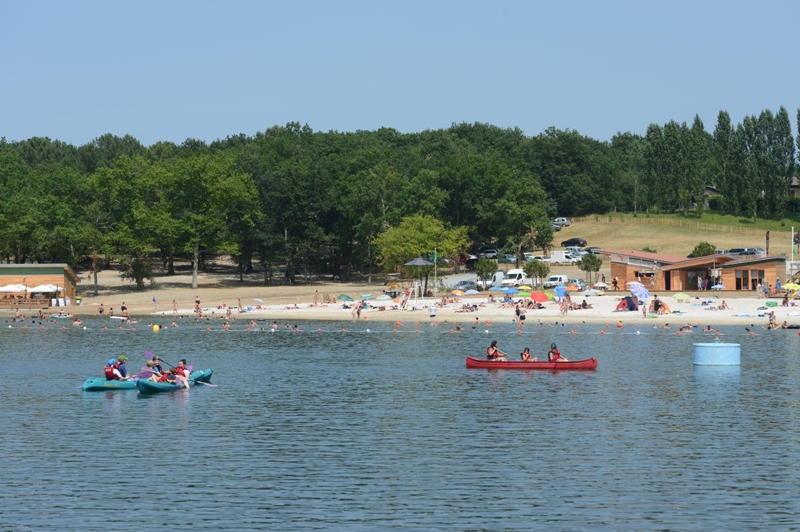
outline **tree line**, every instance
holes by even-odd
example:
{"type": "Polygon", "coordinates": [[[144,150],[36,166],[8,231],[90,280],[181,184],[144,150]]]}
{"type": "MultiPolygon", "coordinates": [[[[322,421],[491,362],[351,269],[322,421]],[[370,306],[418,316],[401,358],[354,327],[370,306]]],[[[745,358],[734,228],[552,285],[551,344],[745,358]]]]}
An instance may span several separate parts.
{"type": "Polygon", "coordinates": [[[573,131],[550,128],[530,138],[516,128],[501,128],[486,124],[454,124],[451,128],[403,134],[391,128],[351,132],[318,132],[294,122],[251,135],[240,134],[209,143],[189,138],[184,143],[160,142],[146,147],[133,137],[106,134],[80,146],[40,137],[19,141],[0,140],[0,257],[7,262],[62,262],[96,271],[112,262],[140,286],[152,275],[152,260],[159,260],[170,274],[176,258],[192,260],[194,276],[211,254],[230,254],[243,274],[259,267],[268,283],[275,274],[292,281],[319,270],[348,279],[353,272],[392,267],[405,260],[397,241],[385,233],[407,226],[434,226],[434,233],[448,236],[440,247],[449,259],[482,243],[495,243],[515,254],[528,246],[546,248],[552,245],[551,217],[640,210],[702,212],[702,196],[706,185],[716,186],[721,194],[720,209],[737,215],[781,217],[789,205],[788,192],[795,162],[795,142],[785,108],[774,114],[767,110],[733,127],[727,113],[721,110],[715,132],[708,133],[697,116],[692,124],[651,124],[644,136],[621,132],[605,143],[573,131]]]}

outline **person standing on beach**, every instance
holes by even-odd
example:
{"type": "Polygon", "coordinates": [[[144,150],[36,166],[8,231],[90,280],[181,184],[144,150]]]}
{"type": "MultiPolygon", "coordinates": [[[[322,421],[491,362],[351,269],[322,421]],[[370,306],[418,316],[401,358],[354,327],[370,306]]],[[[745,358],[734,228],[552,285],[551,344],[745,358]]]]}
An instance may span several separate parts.
{"type": "Polygon", "coordinates": [[[103,316],[105,310],[103,304],[101,303],[98,309],[98,312],[101,317],[103,316]]]}
{"type": "Polygon", "coordinates": [[[614,290],[618,290],[618,277],[615,276],[612,282],[614,290]]]}
{"type": "Polygon", "coordinates": [[[176,314],[177,314],[178,309],[176,300],[173,300],[173,313],[176,314]]]}
{"type": "Polygon", "coordinates": [[[319,297],[318,290],[315,290],[314,297],[314,307],[317,307],[318,305],[318,299],[319,297]]]}

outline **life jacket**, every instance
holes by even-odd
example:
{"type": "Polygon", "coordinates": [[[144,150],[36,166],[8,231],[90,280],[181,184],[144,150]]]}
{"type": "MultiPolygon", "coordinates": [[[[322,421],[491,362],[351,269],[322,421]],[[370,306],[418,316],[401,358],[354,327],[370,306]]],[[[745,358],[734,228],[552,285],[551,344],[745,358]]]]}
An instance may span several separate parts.
{"type": "Polygon", "coordinates": [[[497,351],[495,351],[492,355],[491,351],[491,347],[488,347],[486,351],[486,358],[490,360],[491,360],[497,357],[498,355],[497,351]]]}
{"type": "Polygon", "coordinates": [[[158,380],[157,382],[169,382],[168,380],[170,376],[170,374],[168,373],[164,373],[158,380]]]}
{"type": "Polygon", "coordinates": [[[551,357],[551,361],[556,361],[560,358],[561,358],[560,352],[557,350],[551,350],[550,352],[552,356],[551,357]]]}
{"type": "Polygon", "coordinates": [[[107,380],[119,380],[119,376],[115,375],[114,371],[118,365],[114,364],[116,365],[106,366],[104,369],[104,373],[107,380]]]}

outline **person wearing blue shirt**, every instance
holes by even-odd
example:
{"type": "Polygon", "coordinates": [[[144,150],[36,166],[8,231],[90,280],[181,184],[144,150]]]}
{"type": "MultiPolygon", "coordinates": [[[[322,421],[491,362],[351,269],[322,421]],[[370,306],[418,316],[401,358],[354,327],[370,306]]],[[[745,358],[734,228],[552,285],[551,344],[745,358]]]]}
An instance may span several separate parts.
{"type": "Polygon", "coordinates": [[[117,369],[118,369],[123,378],[124,379],[128,377],[127,371],[125,365],[126,360],[127,362],[127,357],[123,355],[120,355],[117,360],[119,364],[117,369]]]}

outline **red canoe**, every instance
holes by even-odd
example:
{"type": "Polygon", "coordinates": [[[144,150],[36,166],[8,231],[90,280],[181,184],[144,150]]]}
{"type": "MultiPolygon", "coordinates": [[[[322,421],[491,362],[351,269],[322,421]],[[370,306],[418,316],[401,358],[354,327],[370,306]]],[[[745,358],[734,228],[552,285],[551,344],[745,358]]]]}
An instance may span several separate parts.
{"type": "Polygon", "coordinates": [[[468,357],[466,359],[466,364],[467,368],[497,369],[522,369],[545,370],[591,370],[596,369],[598,362],[596,358],[575,361],[561,362],[550,362],[546,361],[526,362],[516,360],[502,361],[492,361],[482,358],[468,357]]]}

